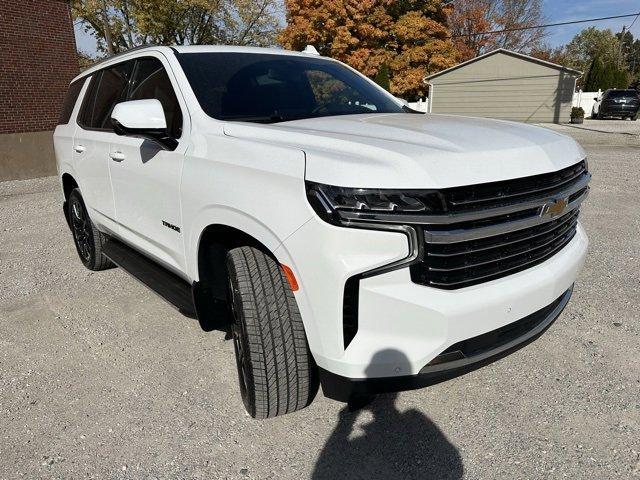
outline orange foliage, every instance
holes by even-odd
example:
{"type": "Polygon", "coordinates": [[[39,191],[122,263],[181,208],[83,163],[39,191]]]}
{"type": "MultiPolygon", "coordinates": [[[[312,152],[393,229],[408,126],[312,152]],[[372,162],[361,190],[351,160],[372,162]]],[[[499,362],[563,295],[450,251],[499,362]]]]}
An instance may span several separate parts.
{"type": "Polygon", "coordinates": [[[492,38],[487,35],[477,36],[472,34],[491,30],[493,25],[488,18],[488,6],[485,1],[467,0],[458,0],[458,4],[451,12],[449,16],[449,25],[458,53],[458,61],[465,61],[480,55],[485,47],[491,42],[492,38]]]}
{"type": "Polygon", "coordinates": [[[383,64],[389,67],[392,93],[410,99],[424,96],[427,89],[423,81],[424,76],[452,66],[456,63],[456,52],[446,25],[448,11],[441,0],[285,0],[288,24],[279,37],[280,42],[286,49],[301,50],[308,44],[314,45],[321,54],[343,61],[373,79],[383,64]]]}

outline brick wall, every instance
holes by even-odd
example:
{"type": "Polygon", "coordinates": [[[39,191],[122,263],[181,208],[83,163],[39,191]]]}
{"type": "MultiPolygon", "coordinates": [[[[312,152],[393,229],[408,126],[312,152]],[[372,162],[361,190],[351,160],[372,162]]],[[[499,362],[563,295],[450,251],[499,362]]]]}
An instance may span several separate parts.
{"type": "Polygon", "coordinates": [[[0,134],[43,131],[55,129],[63,98],[70,80],[79,73],[73,28],[68,0],[0,0],[0,134]]]}

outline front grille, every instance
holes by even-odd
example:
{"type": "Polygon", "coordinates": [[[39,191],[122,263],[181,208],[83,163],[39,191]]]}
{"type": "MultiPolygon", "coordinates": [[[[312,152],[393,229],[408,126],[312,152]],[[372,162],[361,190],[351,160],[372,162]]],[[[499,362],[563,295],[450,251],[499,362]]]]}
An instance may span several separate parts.
{"type": "Polygon", "coordinates": [[[446,221],[423,225],[424,249],[421,260],[411,266],[411,279],[417,283],[443,289],[457,289],[503,277],[542,263],[554,255],[569,243],[576,233],[580,204],[587,196],[590,176],[584,161],[560,171],[516,180],[465,187],[458,187],[441,191],[444,204],[447,212],[446,221]]]}

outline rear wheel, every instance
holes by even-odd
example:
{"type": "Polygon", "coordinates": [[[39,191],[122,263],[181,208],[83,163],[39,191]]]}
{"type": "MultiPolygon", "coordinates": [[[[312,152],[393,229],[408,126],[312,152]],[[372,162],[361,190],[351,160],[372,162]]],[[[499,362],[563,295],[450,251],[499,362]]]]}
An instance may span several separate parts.
{"type": "Polygon", "coordinates": [[[318,388],[316,368],[308,347],[305,331],[293,293],[279,264],[271,257],[254,247],[240,247],[230,251],[227,256],[227,264],[229,275],[230,302],[233,320],[232,329],[241,396],[247,412],[254,418],[264,419],[296,411],[305,407],[313,400],[318,388]]]}
{"type": "Polygon", "coordinates": [[[75,244],[79,257],[86,268],[95,271],[103,270],[114,266],[112,262],[102,254],[102,248],[107,238],[104,234],[97,229],[91,220],[79,190],[76,188],[70,193],[68,201],[68,209],[67,213],[75,244]]]}

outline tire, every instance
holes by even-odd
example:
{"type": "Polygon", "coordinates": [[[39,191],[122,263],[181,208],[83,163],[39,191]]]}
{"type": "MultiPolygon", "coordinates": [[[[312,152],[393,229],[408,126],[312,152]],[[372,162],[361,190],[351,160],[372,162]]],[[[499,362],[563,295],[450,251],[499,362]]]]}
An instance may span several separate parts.
{"type": "Polygon", "coordinates": [[[97,229],[91,220],[79,190],[76,187],[69,196],[67,211],[68,218],[77,252],[84,266],[90,270],[95,271],[104,270],[115,266],[108,258],[103,255],[102,250],[103,246],[107,239],[105,235],[97,229]]]}
{"type": "Polygon", "coordinates": [[[271,257],[254,247],[242,247],[231,250],[227,255],[227,266],[229,275],[230,303],[233,321],[232,330],[241,395],[247,412],[254,418],[263,419],[297,411],[309,405],[317,393],[318,383],[316,367],[309,349],[303,324],[293,293],[279,264],[271,257]]]}

